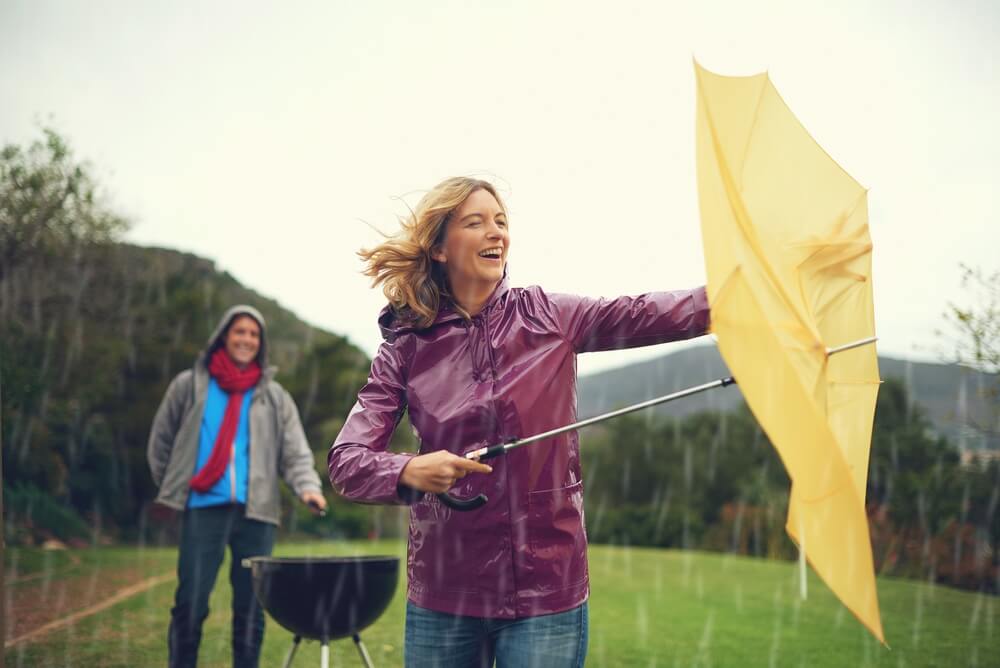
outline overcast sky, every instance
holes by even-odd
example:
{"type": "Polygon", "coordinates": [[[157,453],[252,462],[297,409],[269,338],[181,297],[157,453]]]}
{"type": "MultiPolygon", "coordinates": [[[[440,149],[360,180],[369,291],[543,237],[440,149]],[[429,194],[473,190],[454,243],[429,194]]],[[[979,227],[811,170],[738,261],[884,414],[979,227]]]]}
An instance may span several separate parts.
{"type": "MultiPolygon", "coordinates": [[[[0,141],[25,143],[37,137],[39,121],[52,125],[93,165],[114,207],[135,221],[127,240],[198,253],[314,324],[346,335],[371,355],[380,343],[374,318],[385,299],[360,275],[356,249],[380,241],[368,224],[388,231],[424,190],[450,175],[483,175],[499,183],[511,211],[510,275],[514,285],[538,284],[550,290],[608,296],[699,285],[705,280],[694,173],[695,83],[691,58],[722,74],[741,75],[767,70],[785,101],[822,146],[869,191],[877,327],[882,354],[932,358],[948,300],[961,302],[959,262],[1000,269],[1000,220],[996,208],[1000,171],[999,11],[995,2],[547,2],[208,2],[204,3],[3,1],[0,5],[0,141]]],[[[662,348],[582,356],[579,369],[584,373],[661,353],[662,348]]]]}

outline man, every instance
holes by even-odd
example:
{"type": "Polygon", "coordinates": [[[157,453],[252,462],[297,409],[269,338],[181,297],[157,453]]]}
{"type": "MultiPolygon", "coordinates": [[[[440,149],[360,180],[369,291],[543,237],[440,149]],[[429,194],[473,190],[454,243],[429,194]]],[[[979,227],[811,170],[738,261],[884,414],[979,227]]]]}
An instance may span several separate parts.
{"type": "Polygon", "coordinates": [[[153,481],[159,488],[156,502],[183,512],[177,587],[168,635],[169,666],[195,666],[210,594],[227,545],[231,551],[230,581],[233,588],[233,666],[257,666],[264,630],[264,616],[253,594],[250,571],[240,565],[243,558],[270,554],[279,518],[278,476],[282,477],[298,497],[317,512],[327,506],[294,402],[288,392],[272,379],[274,369],[266,366],[267,341],[264,317],[253,307],[242,305],[228,309],[192,368],[174,377],[154,419],[147,451],[153,481]]]}

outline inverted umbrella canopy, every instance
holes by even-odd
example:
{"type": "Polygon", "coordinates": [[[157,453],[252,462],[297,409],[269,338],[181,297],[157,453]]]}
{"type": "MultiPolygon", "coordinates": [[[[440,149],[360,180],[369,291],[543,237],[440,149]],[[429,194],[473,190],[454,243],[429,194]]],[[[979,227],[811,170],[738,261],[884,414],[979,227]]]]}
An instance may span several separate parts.
{"type": "Polygon", "coordinates": [[[698,87],[697,132],[697,166],[699,197],[712,324],[722,355],[739,384],[749,407],[779,453],[793,483],[786,529],[816,571],[844,605],[884,644],[864,502],[875,400],[880,382],[874,345],[865,345],[831,355],[831,349],[875,335],[866,190],[829,157],[788,109],[766,74],[744,77],[722,77],[695,64],[698,87]]]}

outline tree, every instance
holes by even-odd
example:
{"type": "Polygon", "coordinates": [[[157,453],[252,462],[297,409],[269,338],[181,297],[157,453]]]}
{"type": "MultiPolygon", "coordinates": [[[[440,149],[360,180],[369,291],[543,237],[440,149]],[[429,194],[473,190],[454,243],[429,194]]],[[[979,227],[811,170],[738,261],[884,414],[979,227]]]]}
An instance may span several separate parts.
{"type": "Polygon", "coordinates": [[[904,382],[890,378],[885,381],[879,391],[872,441],[867,494],[867,502],[885,508],[898,528],[919,528],[929,536],[940,532],[947,522],[958,516],[961,503],[961,490],[958,449],[944,439],[932,436],[930,422],[921,406],[910,402],[904,382]]]}
{"type": "Polygon", "coordinates": [[[978,267],[972,267],[962,264],[962,287],[965,292],[961,305],[950,301],[945,316],[952,330],[948,336],[954,348],[953,360],[977,374],[976,391],[986,404],[984,420],[966,416],[971,427],[983,435],[984,441],[990,445],[987,451],[980,453],[985,464],[977,470],[973,468],[966,472],[967,478],[962,497],[962,516],[977,527],[983,541],[991,546],[992,586],[993,591],[1000,591],[1000,514],[997,510],[1000,497],[1000,460],[997,456],[1000,445],[1000,269],[989,274],[978,267]]]}
{"type": "Polygon", "coordinates": [[[130,225],[128,221],[105,206],[98,194],[97,185],[86,163],[77,162],[64,139],[54,129],[42,128],[43,137],[25,148],[12,144],[5,145],[0,152],[0,281],[18,266],[85,244],[111,242],[130,225]]]}
{"type": "Polygon", "coordinates": [[[989,274],[978,268],[962,265],[962,286],[965,296],[961,305],[950,301],[944,316],[952,330],[947,336],[954,348],[953,358],[955,362],[980,374],[977,385],[977,391],[986,402],[988,408],[985,420],[972,421],[972,426],[989,439],[1000,439],[1000,270],[989,274]]]}
{"type": "MultiPolygon", "coordinates": [[[[88,284],[98,279],[105,264],[104,252],[130,224],[103,203],[88,164],[77,161],[63,138],[52,129],[42,128],[42,136],[25,148],[10,143],[0,150],[0,360],[4,422],[0,426],[0,439],[4,439],[3,469],[24,487],[15,498],[51,500],[50,493],[64,501],[72,490],[67,483],[66,450],[89,458],[98,477],[118,468],[106,421],[90,420],[91,410],[79,397],[88,397],[97,386],[110,384],[108,367],[100,365],[109,347],[102,340],[88,356],[97,364],[80,364],[84,322],[79,317],[88,284]],[[12,459],[14,448],[24,455],[12,459]],[[86,383],[76,383],[78,374],[86,383]]],[[[75,519],[69,511],[63,526],[74,526],[75,519]]],[[[62,506],[54,501],[50,507],[58,511],[62,506]]],[[[31,501],[27,505],[38,510],[39,504],[31,501]]],[[[79,489],[79,478],[72,483],[79,489]]]]}

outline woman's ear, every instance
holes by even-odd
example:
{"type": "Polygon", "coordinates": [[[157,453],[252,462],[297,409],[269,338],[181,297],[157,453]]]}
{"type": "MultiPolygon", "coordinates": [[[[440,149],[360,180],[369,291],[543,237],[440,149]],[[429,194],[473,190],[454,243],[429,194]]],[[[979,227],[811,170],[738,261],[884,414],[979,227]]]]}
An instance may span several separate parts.
{"type": "Polygon", "coordinates": [[[447,262],[446,256],[441,246],[440,245],[432,248],[430,254],[430,258],[438,262],[445,263],[447,262]]]}

